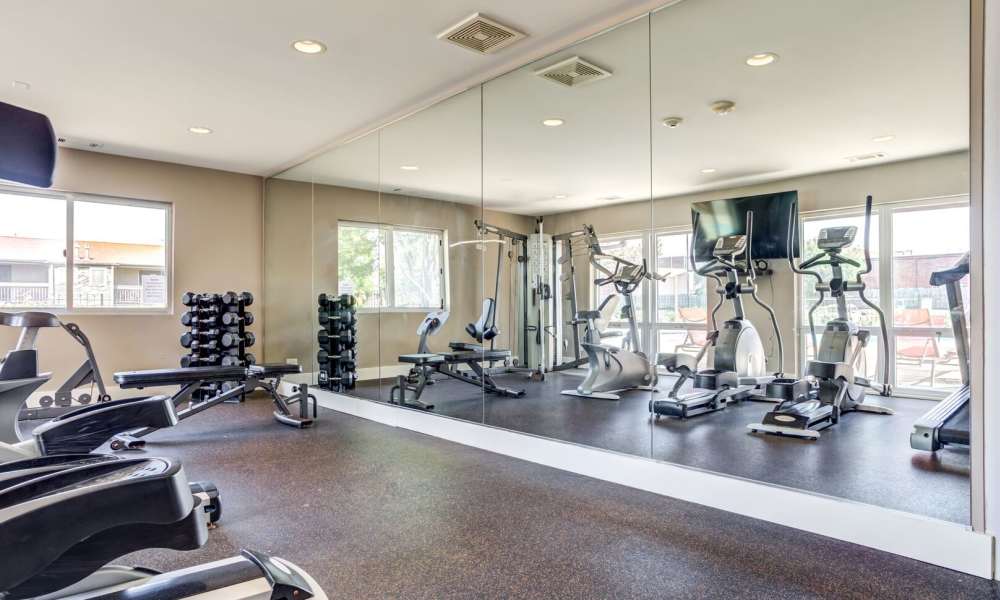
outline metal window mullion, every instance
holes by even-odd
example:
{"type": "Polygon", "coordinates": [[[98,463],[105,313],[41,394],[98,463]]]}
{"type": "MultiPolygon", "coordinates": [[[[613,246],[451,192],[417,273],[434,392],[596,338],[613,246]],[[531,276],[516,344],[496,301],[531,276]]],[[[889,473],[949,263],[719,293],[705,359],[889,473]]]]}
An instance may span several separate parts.
{"type": "Polygon", "coordinates": [[[74,219],[74,208],[72,196],[65,197],[66,211],[66,233],[65,237],[66,243],[65,290],[66,302],[65,311],[70,312],[74,311],[73,293],[75,254],[74,219]]]}
{"type": "Polygon", "coordinates": [[[382,305],[391,309],[396,308],[395,303],[394,259],[393,240],[393,231],[391,227],[383,227],[383,237],[385,248],[386,265],[385,268],[386,294],[387,298],[382,305]]]}
{"type": "MultiPolygon", "coordinates": [[[[884,351],[879,355],[881,360],[888,361],[889,373],[890,385],[897,385],[895,353],[896,346],[895,341],[896,336],[894,308],[895,292],[893,283],[894,279],[893,222],[893,207],[888,205],[878,207],[879,231],[878,257],[879,273],[879,305],[882,309],[886,320],[888,339],[884,341],[884,351]]],[[[883,372],[884,367],[877,362],[876,367],[879,373],[883,372]]]]}

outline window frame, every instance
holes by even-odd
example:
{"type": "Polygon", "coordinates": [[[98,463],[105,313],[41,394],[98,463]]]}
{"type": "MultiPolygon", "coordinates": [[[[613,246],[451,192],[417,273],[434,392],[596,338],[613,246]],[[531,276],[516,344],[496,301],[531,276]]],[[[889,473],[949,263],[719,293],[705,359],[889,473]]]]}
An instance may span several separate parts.
{"type": "MultiPolygon", "coordinates": [[[[657,312],[657,282],[644,281],[642,285],[641,300],[643,319],[636,321],[642,346],[654,356],[665,349],[659,348],[660,336],[661,331],[681,332],[709,330],[710,316],[704,324],[677,322],[661,322],[656,319],[657,312]]],[[[681,225],[597,235],[600,243],[632,239],[640,239],[642,244],[642,254],[648,265],[656,266],[656,239],[662,235],[691,235],[693,231],[690,225],[681,225]]],[[[599,299],[598,288],[593,282],[597,275],[594,265],[588,265],[588,277],[589,297],[591,306],[596,307],[599,299]]],[[[710,314],[712,306],[709,300],[710,285],[706,281],[703,298],[707,313],[710,314]]],[[[615,320],[608,323],[609,327],[617,329],[627,329],[627,322],[615,320]]]]}
{"type": "Polygon", "coordinates": [[[66,230],[64,234],[64,241],[66,305],[62,307],[40,306],[30,306],[4,307],[0,310],[40,311],[58,315],[172,315],[174,311],[174,248],[173,241],[174,219],[174,206],[172,202],[66,191],[62,190],[32,188],[15,184],[1,183],[0,194],[56,199],[64,201],[66,213],[66,230]],[[73,250],[75,246],[74,203],[78,200],[82,202],[160,209],[164,211],[165,230],[164,235],[164,271],[166,278],[166,304],[162,307],[137,307],[119,306],[78,308],[74,306],[74,266],[76,258],[73,250]]]}
{"type": "MultiPolygon", "coordinates": [[[[895,396],[920,399],[941,400],[954,390],[927,387],[897,386],[896,338],[909,336],[924,337],[931,334],[942,339],[954,337],[949,323],[942,327],[912,327],[895,325],[895,261],[893,233],[893,217],[896,213],[951,208],[970,207],[968,193],[938,197],[904,200],[874,204],[872,214],[878,218],[878,245],[879,289],[890,293],[880,293],[878,304],[885,314],[888,337],[886,341],[886,352],[879,352],[874,372],[881,375],[884,361],[888,360],[890,381],[895,396]]],[[[802,277],[795,277],[795,325],[797,349],[796,354],[797,372],[803,372],[807,359],[809,330],[802,277]]],[[[830,219],[864,216],[864,208],[859,206],[808,211],[800,212],[798,227],[799,240],[804,240],[804,223],[830,219]]],[[[877,340],[882,334],[876,325],[867,328],[877,340]]],[[[821,332],[822,324],[817,322],[817,333],[821,332]]]]}
{"type": "MultiPolygon", "coordinates": [[[[358,306],[357,310],[359,314],[391,313],[425,313],[435,310],[449,310],[450,302],[450,288],[449,281],[450,267],[448,259],[448,229],[441,229],[408,225],[400,225],[352,220],[337,220],[337,237],[339,245],[341,227],[350,227],[376,229],[385,246],[385,290],[379,290],[378,306],[372,307],[358,306]],[[426,307],[398,307],[387,302],[395,299],[394,256],[393,236],[395,231],[401,231],[435,235],[438,239],[438,256],[440,263],[441,284],[440,295],[440,306],[426,307]]],[[[340,254],[338,246],[338,294],[340,275],[340,254]]]]}

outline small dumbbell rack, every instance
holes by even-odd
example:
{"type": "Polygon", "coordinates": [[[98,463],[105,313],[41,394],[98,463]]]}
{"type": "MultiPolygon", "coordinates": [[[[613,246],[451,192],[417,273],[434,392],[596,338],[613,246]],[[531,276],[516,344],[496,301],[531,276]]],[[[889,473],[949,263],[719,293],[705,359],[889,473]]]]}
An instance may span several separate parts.
{"type": "Polygon", "coordinates": [[[319,347],[317,358],[319,366],[318,383],[321,388],[341,392],[355,388],[357,377],[357,321],[356,300],[354,296],[345,294],[337,296],[331,296],[321,293],[318,298],[319,305],[318,316],[320,328],[317,335],[319,347]]]}
{"type": "MultiPolygon", "coordinates": [[[[180,337],[180,344],[190,352],[180,359],[181,367],[228,366],[248,366],[256,362],[255,356],[246,350],[255,344],[255,335],[246,329],[254,322],[253,314],[245,309],[254,302],[251,292],[230,292],[222,293],[184,293],[181,299],[182,304],[189,308],[181,316],[181,323],[190,329],[180,337]]],[[[193,398],[197,401],[212,397],[235,386],[241,382],[227,382],[220,384],[209,384],[196,391],[193,398]]]]}

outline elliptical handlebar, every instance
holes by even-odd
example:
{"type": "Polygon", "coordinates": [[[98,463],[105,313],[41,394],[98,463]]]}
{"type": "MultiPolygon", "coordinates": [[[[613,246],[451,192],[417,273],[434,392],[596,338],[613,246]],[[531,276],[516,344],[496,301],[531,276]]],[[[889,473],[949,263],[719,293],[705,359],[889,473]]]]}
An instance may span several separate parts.
{"type": "MultiPolygon", "coordinates": [[[[870,194],[866,196],[865,213],[864,244],[865,269],[857,272],[856,277],[856,282],[862,285],[862,276],[872,272],[872,263],[870,253],[870,225],[873,202],[873,198],[870,194]]],[[[855,261],[853,266],[859,266],[855,261]]]]}
{"type": "Polygon", "coordinates": [[[718,332],[717,319],[717,314],[723,304],[724,298],[724,292],[720,290],[722,283],[721,278],[713,272],[707,270],[707,267],[713,264],[711,260],[705,265],[704,270],[698,268],[695,259],[695,255],[696,237],[700,220],[700,213],[694,211],[694,218],[692,224],[692,231],[689,252],[689,260],[692,271],[704,277],[714,280],[716,284],[716,290],[718,297],[718,301],[710,313],[711,317],[712,331],[718,332]]]}
{"type": "Polygon", "coordinates": [[[763,309],[768,313],[771,322],[778,348],[778,368],[776,374],[780,377],[783,373],[783,343],[775,312],[772,307],[761,300],[757,294],[756,286],[754,285],[755,277],[755,269],[752,258],[753,210],[748,210],[746,216],[746,227],[747,243],[745,251],[745,255],[747,264],[747,278],[749,282],[750,294],[754,301],[763,309]]]}

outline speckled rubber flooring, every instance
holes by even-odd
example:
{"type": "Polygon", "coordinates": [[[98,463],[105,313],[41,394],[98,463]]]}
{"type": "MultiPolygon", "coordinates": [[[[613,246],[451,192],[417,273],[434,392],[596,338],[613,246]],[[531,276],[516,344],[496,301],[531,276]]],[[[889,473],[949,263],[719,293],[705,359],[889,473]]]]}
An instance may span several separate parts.
{"type": "MultiPolygon", "coordinates": [[[[651,424],[648,411],[649,391],[625,392],[619,402],[560,395],[560,390],[576,387],[583,378],[561,373],[548,374],[544,382],[531,382],[521,375],[497,376],[502,386],[527,390],[524,397],[508,398],[483,394],[474,386],[448,379],[427,388],[422,399],[435,404],[435,413],[557,439],[844,498],[966,524],[970,517],[969,451],[952,449],[934,455],[909,448],[909,435],[914,421],[933,406],[933,401],[899,398],[876,398],[873,402],[889,406],[897,413],[892,416],[856,413],[846,414],[840,424],[825,431],[817,442],[749,433],[745,425],[759,421],[774,405],[762,402],[743,402],[718,412],[683,420],[663,418],[651,424]]],[[[391,383],[364,382],[355,392],[361,397],[387,399],[391,383]]],[[[673,379],[664,379],[656,396],[665,396],[673,379]]]]}
{"type": "Polygon", "coordinates": [[[242,547],[264,550],[294,561],[313,575],[332,598],[589,598],[1000,598],[991,582],[858,546],[536,465],[322,409],[316,428],[299,431],[273,422],[269,401],[256,397],[241,405],[222,405],[149,437],[148,452],[181,458],[191,479],[214,479],[224,494],[224,521],[204,548],[193,552],[144,551],[116,562],[167,569],[228,557],[242,547]]]}

